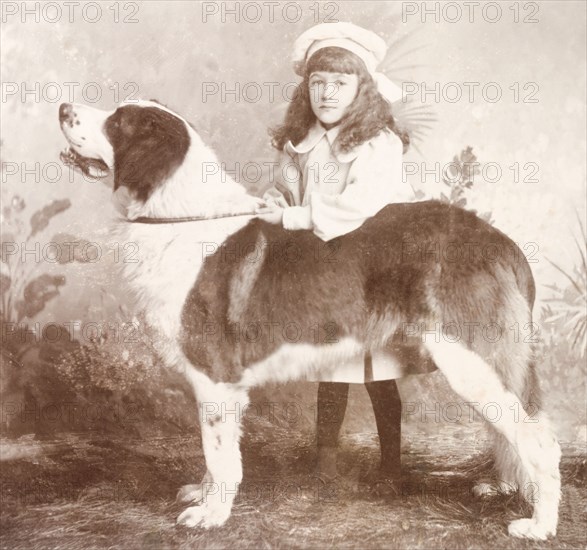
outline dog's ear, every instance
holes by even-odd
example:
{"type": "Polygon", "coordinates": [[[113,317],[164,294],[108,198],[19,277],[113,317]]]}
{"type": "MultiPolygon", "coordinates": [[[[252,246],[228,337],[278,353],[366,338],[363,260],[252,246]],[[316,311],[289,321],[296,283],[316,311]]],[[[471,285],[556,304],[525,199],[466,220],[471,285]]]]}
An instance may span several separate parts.
{"type": "Polygon", "coordinates": [[[147,200],[155,189],[171,176],[184,161],[190,142],[188,131],[184,122],[170,113],[156,108],[144,108],[138,117],[133,120],[133,132],[115,153],[114,164],[115,179],[114,190],[121,186],[126,186],[133,197],[143,202],[147,200]]]}

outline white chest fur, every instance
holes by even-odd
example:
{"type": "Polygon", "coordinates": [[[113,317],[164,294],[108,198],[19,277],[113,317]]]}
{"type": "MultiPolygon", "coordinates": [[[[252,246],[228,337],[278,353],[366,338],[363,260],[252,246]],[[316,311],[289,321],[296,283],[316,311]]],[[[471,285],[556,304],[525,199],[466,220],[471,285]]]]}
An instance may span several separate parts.
{"type": "Polygon", "coordinates": [[[138,308],[145,311],[147,321],[150,326],[169,339],[175,340],[179,334],[181,323],[181,314],[189,292],[193,287],[206,256],[212,254],[230,235],[246,225],[253,216],[238,216],[221,219],[167,224],[150,224],[123,222],[117,227],[116,234],[121,243],[132,243],[137,247],[136,262],[120,263],[124,280],[136,299],[138,308]]]}

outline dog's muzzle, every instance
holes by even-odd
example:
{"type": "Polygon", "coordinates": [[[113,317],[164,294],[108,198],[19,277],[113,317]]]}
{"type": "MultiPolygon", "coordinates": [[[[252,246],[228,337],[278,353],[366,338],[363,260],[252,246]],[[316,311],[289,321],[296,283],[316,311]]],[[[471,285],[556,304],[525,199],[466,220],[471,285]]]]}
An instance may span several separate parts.
{"type": "Polygon", "coordinates": [[[65,165],[80,169],[85,174],[96,177],[105,176],[109,170],[108,166],[102,159],[87,157],[79,153],[75,148],[81,148],[81,145],[75,142],[69,134],[68,128],[73,128],[76,123],[77,115],[72,104],[68,103],[60,104],[58,116],[61,129],[69,144],[67,148],[60,153],[60,159],[65,165]]]}

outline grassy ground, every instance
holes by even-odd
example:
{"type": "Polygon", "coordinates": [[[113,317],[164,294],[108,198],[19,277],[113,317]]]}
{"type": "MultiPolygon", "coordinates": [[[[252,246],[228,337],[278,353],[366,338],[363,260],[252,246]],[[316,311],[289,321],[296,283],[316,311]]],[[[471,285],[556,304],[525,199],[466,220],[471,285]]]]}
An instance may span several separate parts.
{"type": "Polygon", "coordinates": [[[360,480],[377,463],[378,451],[375,434],[343,436],[340,453],[341,481],[328,487],[311,476],[315,454],[312,435],[276,428],[264,433],[249,433],[242,444],[246,478],[231,517],[224,527],[205,532],[175,526],[175,519],[182,508],[173,502],[179,486],[199,480],[204,471],[198,437],[123,439],[69,435],[55,441],[40,441],[25,437],[2,445],[1,548],[9,549],[54,548],[66,549],[93,548],[396,548],[585,548],[587,544],[585,450],[565,444],[562,464],[563,494],[558,538],[541,544],[506,537],[507,522],[527,514],[529,509],[517,496],[474,499],[469,495],[471,484],[489,473],[484,456],[485,437],[477,424],[441,426],[434,435],[406,426],[403,451],[404,484],[400,495],[381,495],[378,486],[360,480]]]}

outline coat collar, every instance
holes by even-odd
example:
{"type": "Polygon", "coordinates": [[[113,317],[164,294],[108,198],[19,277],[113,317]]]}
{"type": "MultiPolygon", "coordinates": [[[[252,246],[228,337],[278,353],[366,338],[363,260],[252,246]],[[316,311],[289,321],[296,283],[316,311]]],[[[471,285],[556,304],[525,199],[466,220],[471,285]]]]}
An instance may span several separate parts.
{"type": "Polygon", "coordinates": [[[310,152],[319,142],[325,135],[334,155],[339,162],[346,163],[350,162],[357,157],[362,146],[358,146],[347,152],[339,152],[334,145],[336,139],[340,131],[340,126],[336,126],[327,131],[317,120],[309,131],[304,139],[295,146],[290,140],[286,143],[285,147],[288,152],[298,154],[305,154],[310,152]]]}

